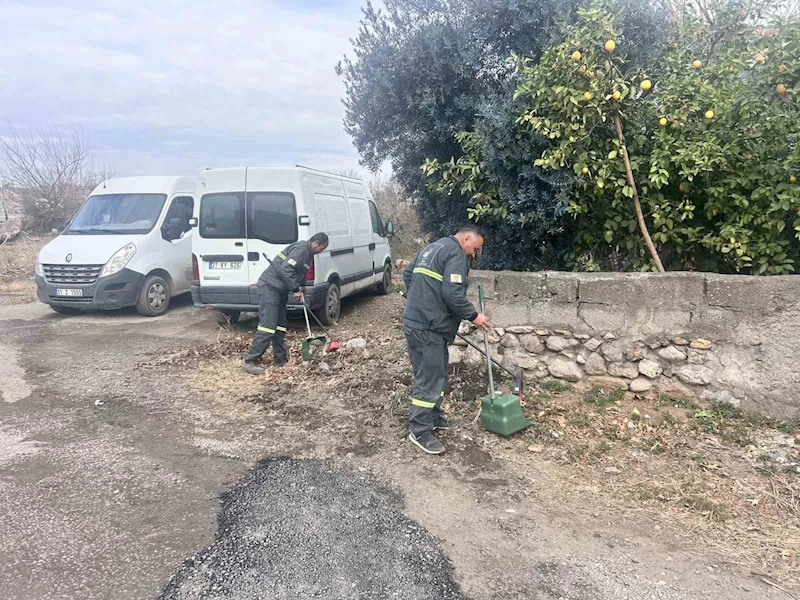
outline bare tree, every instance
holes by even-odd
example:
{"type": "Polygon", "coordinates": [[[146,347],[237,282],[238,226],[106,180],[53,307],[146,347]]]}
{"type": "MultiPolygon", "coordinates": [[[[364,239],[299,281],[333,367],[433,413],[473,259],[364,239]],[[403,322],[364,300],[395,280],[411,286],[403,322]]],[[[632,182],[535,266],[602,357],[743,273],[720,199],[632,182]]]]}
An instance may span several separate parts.
{"type": "Polygon", "coordinates": [[[392,250],[398,258],[411,258],[425,240],[414,205],[404,193],[401,187],[394,179],[380,177],[373,180],[370,184],[371,191],[384,221],[392,220],[394,227],[394,237],[392,241],[392,250]]]}
{"type": "Polygon", "coordinates": [[[26,229],[40,232],[62,227],[65,221],[72,217],[93,186],[97,184],[102,175],[95,170],[92,163],[88,139],[78,130],[73,128],[69,133],[63,133],[57,128],[29,130],[23,133],[10,126],[10,136],[0,138],[0,175],[5,185],[15,187],[21,194],[26,229]]]}

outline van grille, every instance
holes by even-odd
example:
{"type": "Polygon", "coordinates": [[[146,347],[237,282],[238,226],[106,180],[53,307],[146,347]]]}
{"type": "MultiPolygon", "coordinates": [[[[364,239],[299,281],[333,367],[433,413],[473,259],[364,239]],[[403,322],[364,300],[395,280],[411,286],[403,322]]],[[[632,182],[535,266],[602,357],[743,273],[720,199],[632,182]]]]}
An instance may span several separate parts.
{"type": "Polygon", "coordinates": [[[44,264],[43,266],[46,282],[54,284],[64,284],[83,285],[95,283],[104,265],[60,265],[44,264]]]}
{"type": "Polygon", "coordinates": [[[78,297],[52,296],[52,295],[48,297],[53,301],[56,301],[60,303],[81,304],[91,304],[94,298],[90,296],[78,297]]]}

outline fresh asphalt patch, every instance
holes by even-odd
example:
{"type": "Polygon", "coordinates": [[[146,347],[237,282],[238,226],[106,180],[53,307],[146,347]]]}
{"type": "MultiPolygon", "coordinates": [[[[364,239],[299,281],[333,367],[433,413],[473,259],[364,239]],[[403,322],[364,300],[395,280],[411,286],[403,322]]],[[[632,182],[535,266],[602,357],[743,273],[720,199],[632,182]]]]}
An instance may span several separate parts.
{"type": "Polygon", "coordinates": [[[191,558],[173,575],[160,596],[164,600],[223,599],[374,599],[393,598],[429,600],[465,598],[453,578],[452,566],[431,536],[419,525],[402,515],[402,497],[367,474],[334,465],[331,461],[270,458],[262,461],[222,496],[216,542],[191,558]]]}

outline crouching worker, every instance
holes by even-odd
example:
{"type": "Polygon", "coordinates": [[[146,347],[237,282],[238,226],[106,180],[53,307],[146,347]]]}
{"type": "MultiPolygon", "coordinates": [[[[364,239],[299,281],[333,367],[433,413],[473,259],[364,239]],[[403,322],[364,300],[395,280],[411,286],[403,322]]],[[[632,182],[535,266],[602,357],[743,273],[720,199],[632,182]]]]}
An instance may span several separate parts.
{"type": "Polygon", "coordinates": [[[422,249],[403,272],[404,282],[409,292],[403,316],[403,329],[413,369],[413,377],[409,440],[425,452],[431,454],[440,454],[446,449],[433,435],[433,430],[453,427],[453,423],[446,419],[441,408],[448,376],[448,345],[452,343],[462,320],[468,320],[482,330],[488,329],[488,318],[477,312],[466,296],[470,258],[476,258],[484,243],[484,237],[478,226],[465,226],[453,236],[440,239],[422,249]]]}
{"type": "Polygon", "coordinates": [[[243,370],[251,374],[263,374],[265,370],[258,364],[261,357],[271,344],[273,349],[275,367],[282,367],[288,360],[284,345],[287,323],[286,306],[291,292],[297,300],[304,296],[300,285],[305,282],[306,273],[311,267],[314,255],[324,252],[328,245],[328,236],[324,233],[317,233],[308,241],[302,240],[290,245],[277,255],[260,277],[257,284],[259,300],[259,323],[249,351],[245,354],[243,370]]]}

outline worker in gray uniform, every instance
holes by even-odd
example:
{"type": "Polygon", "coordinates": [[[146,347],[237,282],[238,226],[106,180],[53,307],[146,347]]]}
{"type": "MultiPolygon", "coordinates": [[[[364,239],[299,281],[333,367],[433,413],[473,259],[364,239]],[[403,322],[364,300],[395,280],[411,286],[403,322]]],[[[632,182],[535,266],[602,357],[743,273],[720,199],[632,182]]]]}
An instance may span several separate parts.
{"type": "Polygon", "coordinates": [[[287,323],[286,306],[290,292],[298,299],[304,298],[301,286],[312,264],[313,256],[324,251],[328,245],[328,236],[324,233],[316,233],[309,241],[302,240],[292,244],[277,254],[257,282],[259,301],[259,323],[249,351],[245,354],[243,369],[250,374],[263,374],[265,369],[258,364],[261,357],[272,343],[275,367],[281,367],[288,361],[284,345],[287,323]]]}
{"type": "Polygon", "coordinates": [[[413,370],[412,396],[409,423],[409,440],[428,454],[439,454],[445,451],[444,445],[433,436],[433,430],[451,428],[454,424],[446,419],[441,408],[448,375],[448,345],[452,343],[462,320],[469,321],[482,330],[488,329],[488,318],[478,312],[466,296],[470,258],[476,258],[484,242],[484,237],[477,225],[462,227],[454,236],[442,238],[424,247],[404,270],[403,275],[408,294],[403,316],[403,329],[413,370]]]}

